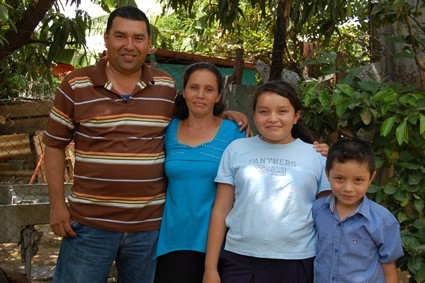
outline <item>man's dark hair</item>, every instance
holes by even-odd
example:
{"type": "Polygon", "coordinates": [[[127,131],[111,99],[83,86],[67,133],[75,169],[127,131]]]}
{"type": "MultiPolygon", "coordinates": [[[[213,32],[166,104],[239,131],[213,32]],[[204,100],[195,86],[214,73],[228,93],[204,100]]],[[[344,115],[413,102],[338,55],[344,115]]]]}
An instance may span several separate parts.
{"type": "Polygon", "coordinates": [[[139,21],[142,21],[146,23],[147,27],[148,36],[150,37],[150,25],[149,20],[144,12],[137,8],[138,7],[128,6],[125,6],[118,8],[111,13],[108,18],[107,24],[106,33],[108,33],[112,27],[113,20],[117,17],[121,17],[127,19],[139,21]]]}

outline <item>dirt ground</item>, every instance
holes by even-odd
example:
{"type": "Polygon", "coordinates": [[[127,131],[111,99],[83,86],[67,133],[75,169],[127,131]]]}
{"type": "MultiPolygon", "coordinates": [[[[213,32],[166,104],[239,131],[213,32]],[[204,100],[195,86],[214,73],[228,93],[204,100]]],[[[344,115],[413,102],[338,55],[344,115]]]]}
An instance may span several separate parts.
{"type": "MultiPolygon", "coordinates": [[[[58,254],[61,241],[59,238],[50,231],[49,225],[36,225],[36,229],[44,234],[39,244],[37,254],[32,259],[32,263],[31,265],[33,282],[46,282],[51,281],[58,254]]],[[[25,272],[25,264],[21,259],[21,246],[16,243],[4,243],[0,245],[0,267],[10,270],[25,272]]]]}
{"type": "MultiPolygon", "coordinates": [[[[36,229],[44,234],[40,242],[37,254],[32,259],[32,283],[44,283],[52,281],[53,273],[60,247],[61,239],[59,238],[50,231],[49,225],[37,225],[36,229]]],[[[0,267],[11,270],[25,272],[25,266],[21,259],[21,248],[15,243],[6,243],[4,244],[0,244],[0,267]]],[[[400,273],[400,283],[408,283],[408,275],[405,273],[400,273]]],[[[111,277],[107,282],[115,282],[115,280],[111,277]]],[[[112,270],[111,274],[113,274],[112,270]]]]}
{"type": "MultiPolygon", "coordinates": [[[[39,245],[37,253],[32,259],[31,264],[31,283],[41,283],[52,282],[54,270],[58,255],[61,242],[61,238],[57,237],[50,229],[50,225],[35,225],[35,228],[39,231],[44,232],[39,245]]],[[[21,246],[16,243],[2,243],[0,246],[0,267],[6,269],[25,273],[25,264],[21,259],[21,246]]],[[[115,274],[115,270],[113,266],[108,283],[115,282],[114,276],[115,274]]]]}

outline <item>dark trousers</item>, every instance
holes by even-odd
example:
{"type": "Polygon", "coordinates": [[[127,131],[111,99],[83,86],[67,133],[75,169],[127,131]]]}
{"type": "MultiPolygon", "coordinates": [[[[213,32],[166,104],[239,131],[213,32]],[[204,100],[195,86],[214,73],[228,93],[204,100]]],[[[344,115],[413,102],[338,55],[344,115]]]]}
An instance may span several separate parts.
{"type": "Polygon", "coordinates": [[[157,262],[157,266],[155,279],[155,283],[201,283],[204,273],[205,253],[198,252],[192,251],[175,251],[158,257],[157,262]]]}
{"type": "Polygon", "coordinates": [[[224,251],[222,259],[222,267],[221,282],[224,283],[313,283],[313,271],[314,257],[306,259],[296,260],[270,259],[245,256],[230,252],[224,251]]]}

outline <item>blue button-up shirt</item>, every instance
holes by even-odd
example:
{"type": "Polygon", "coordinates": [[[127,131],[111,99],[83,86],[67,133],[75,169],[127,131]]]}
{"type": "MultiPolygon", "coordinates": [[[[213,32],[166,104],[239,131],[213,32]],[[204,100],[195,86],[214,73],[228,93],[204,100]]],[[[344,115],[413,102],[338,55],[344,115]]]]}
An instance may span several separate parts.
{"type": "Polygon", "coordinates": [[[384,276],[381,263],[389,263],[393,262],[403,255],[403,251],[399,224],[395,217],[384,207],[370,200],[365,195],[355,213],[341,220],[336,209],[334,194],[318,200],[313,204],[313,216],[318,234],[318,253],[315,260],[314,273],[314,282],[320,283],[331,282],[329,283],[344,282],[357,283],[362,282],[385,283],[384,276]]]}

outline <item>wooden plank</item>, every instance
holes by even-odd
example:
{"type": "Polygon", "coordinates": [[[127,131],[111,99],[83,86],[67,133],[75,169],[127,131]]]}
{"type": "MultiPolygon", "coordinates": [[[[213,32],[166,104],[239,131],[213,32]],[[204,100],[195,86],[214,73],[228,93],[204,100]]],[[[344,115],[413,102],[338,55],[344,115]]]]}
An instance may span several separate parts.
{"type": "Polygon", "coordinates": [[[6,135],[0,136],[0,158],[9,158],[13,157],[26,155],[31,154],[30,142],[29,141],[29,134],[15,134],[13,135],[6,135]]]}
{"type": "Polygon", "coordinates": [[[9,119],[18,118],[28,117],[41,116],[48,116],[50,112],[50,109],[53,103],[51,102],[32,102],[30,103],[24,103],[13,105],[4,105],[0,106],[0,113],[9,119]]]}
{"type": "Polygon", "coordinates": [[[73,182],[74,170],[75,161],[74,144],[72,141],[68,146],[65,151],[66,159],[65,178],[65,182],[73,182]]]}
{"type": "Polygon", "coordinates": [[[46,126],[48,118],[48,116],[44,116],[46,117],[31,117],[23,119],[11,119],[7,118],[4,124],[0,124],[0,134],[26,133],[33,133],[38,130],[44,130],[46,126]]]}
{"type": "MultiPolygon", "coordinates": [[[[42,157],[44,153],[44,149],[45,145],[42,142],[43,131],[37,131],[33,137],[33,140],[36,158],[36,162],[38,163],[42,157]]],[[[38,183],[45,183],[47,182],[44,163],[43,161],[37,173],[37,179],[38,183]]]]}
{"type": "Polygon", "coordinates": [[[1,115],[0,122],[0,134],[28,133],[32,133],[37,130],[41,130],[45,128],[52,104],[52,102],[32,102],[30,103],[23,103],[15,105],[0,105],[0,111],[1,115]]]}
{"type": "MultiPolygon", "coordinates": [[[[65,161],[64,182],[73,182],[74,170],[75,161],[74,144],[72,141],[65,149],[65,161]]],[[[33,137],[35,151],[37,163],[38,163],[44,153],[45,146],[42,142],[42,138],[44,131],[37,131],[33,137]]],[[[37,175],[37,179],[38,183],[47,183],[46,172],[44,162],[42,162],[37,175]]]]}
{"type": "Polygon", "coordinates": [[[4,176],[8,176],[25,177],[30,177],[33,173],[33,171],[31,170],[16,170],[8,171],[4,170],[6,171],[0,171],[0,175],[4,176]]]}
{"type": "MultiPolygon", "coordinates": [[[[169,61],[174,62],[181,60],[188,61],[185,63],[202,62],[209,62],[219,66],[233,67],[235,63],[235,59],[224,58],[220,58],[209,56],[200,55],[191,53],[173,51],[169,50],[161,49],[150,49],[148,54],[155,54],[156,57],[155,62],[169,61]]],[[[254,63],[244,62],[243,68],[250,70],[256,70],[254,63]]]]}
{"type": "Polygon", "coordinates": [[[3,171],[7,171],[18,170],[17,166],[16,165],[16,164],[6,162],[5,164],[5,162],[1,162],[0,165],[0,172],[3,171]]]}

